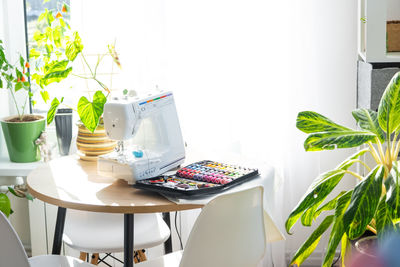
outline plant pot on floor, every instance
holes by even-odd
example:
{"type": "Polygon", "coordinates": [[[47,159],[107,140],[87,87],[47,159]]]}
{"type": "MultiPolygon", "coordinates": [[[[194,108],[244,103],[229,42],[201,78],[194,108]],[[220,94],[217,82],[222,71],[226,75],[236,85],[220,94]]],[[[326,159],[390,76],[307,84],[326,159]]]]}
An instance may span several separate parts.
{"type": "Polygon", "coordinates": [[[39,147],[35,143],[36,139],[38,139],[41,134],[45,129],[45,117],[38,115],[24,115],[24,120],[20,122],[18,116],[12,116],[1,119],[1,124],[7,148],[9,157],[11,161],[16,162],[22,163],[39,161],[41,159],[39,147]]]}
{"type": "Polygon", "coordinates": [[[104,128],[104,124],[99,124],[95,131],[93,133],[86,128],[82,123],[78,123],[78,128],[77,147],[79,151],[78,154],[82,160],[93,161],[97,161],[98,156],[103,155],[109,153],[113,151],[117,143],[113,140],[109,139],[104,128]]]}

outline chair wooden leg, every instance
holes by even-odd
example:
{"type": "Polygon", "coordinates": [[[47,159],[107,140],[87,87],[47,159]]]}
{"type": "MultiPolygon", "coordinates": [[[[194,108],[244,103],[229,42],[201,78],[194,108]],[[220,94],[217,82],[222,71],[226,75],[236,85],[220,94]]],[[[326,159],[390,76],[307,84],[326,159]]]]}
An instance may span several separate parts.
{"type": "Polygon", "coordinates": [[[134,258],[132,259],[134,259],[134,263],[139,263],[140,262],[139,257],[138,251],[134,251],[133,256],[134,254],[134,258]]]}
{"type": "Polygon", "coordinates": [[[145,250],[139,250],[138,253],[138,255],[140,262],[146,261],[147,259],[145,252],[145,250]]]}
{"type": "Polygon", "coordinates": [[[87,253],[85,252],[80,252],[80,254],[79,259],[83,261],[86,261],[87,257],[87,253]]]}
{"type": "Polygon", "coordinates": [[[145,254],[145,250],[136,250],[138,251],[134,251],[134,262],[137,263],[142,262],[147,260],[147,258],[145,254]]]}
{"type": "Polygon", "coordinates": [[[96,265],[98,265],[99,255],[99,253],[93,253],[91,259],[91,264],[96,265]]]}

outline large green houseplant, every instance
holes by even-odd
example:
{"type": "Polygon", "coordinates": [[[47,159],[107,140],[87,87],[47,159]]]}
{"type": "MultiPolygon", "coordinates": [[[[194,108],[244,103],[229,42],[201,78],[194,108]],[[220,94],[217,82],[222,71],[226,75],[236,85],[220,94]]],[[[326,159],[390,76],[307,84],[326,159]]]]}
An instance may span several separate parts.
{"type": "Polygon", "coordinates": [[[285,226],[288,234],[299,218],[303,226],[310,226],[319,216],[327,214],[320,224],[298,250],[292,259],[290,265],[300,266],[303,262],[314,250],[325,232],[330,232],[328,246],[322,265],[331,267],[336,250],[341,242],[342,266],[345,264],[344,260],[349,247],[349,241],[361,237],[367,229],[378,235],[378,239],[388,233],[400,230],[400,162],[398,158],[400,147],[400,73],[397,73],[389,83],[381,99],[377,112],[366,109],[356,109],[352,113],[361,130],[354,130],[338,124],[327,118],[315,112],[309,111],[299,112],[296,127],[305,133],[309,134],[304,144],[305,151],[311,151],[332,150],[338,148],[352,148],[367,145],[341,163],[334,169],[323,173],[314,181],[287,219],[285,226]],[[349,174],[359,181],[353,189],[348,191],[343,191],[336,196],[332,193],[345,174],[349,174]],[[360,157],[366,153],[370,153],[375,162],[373,166],[368,166],[360,157]],[[348,169],[354,164],[358,164],[367,171],[366,176],[348,169]]]}
{"type": "MultiPolygon", "coordinates": [[[[102,114],[104,105],[110,92],[109,88],[97,78],[97,70],[100,63],[104,56],[108,55],[112,57],[114,62],[120,67],[120,63],[114,45],[108,45],[108,52],[103,55],[99,56],[95,66],[90,66],[83,52],[84,46],[78,32],[72,30],[64,18],[69,15],[69,7],[64,3],[59,10],[46,10],[38,17],[36,30],[33,37],[35,42],[33,46],[30,50],[30,58],[33,64],[32,73],[32,78],[40,87],[40,94],[46,104],[50,99],[50,95],[47,90],[47,86],[56,82],[58,83],[72,75],[84,79],[89,79],[94,81],[100,86],[101,90],[96,91],[93,96],[88,98],[85,94],[81,96],[75,108],[71,107],[76,110],[83,125],[92,132],[97,128],[102,114]],[[90,74],[84,76],[73,73],[73,69],[74,61],[80,56],[84,65],[89,70],[90,74]]],[[[53,97],[47,116],[47,123],[50,124],[53,120],[57,109],[63,102],[64,98],[53,97]]]]}

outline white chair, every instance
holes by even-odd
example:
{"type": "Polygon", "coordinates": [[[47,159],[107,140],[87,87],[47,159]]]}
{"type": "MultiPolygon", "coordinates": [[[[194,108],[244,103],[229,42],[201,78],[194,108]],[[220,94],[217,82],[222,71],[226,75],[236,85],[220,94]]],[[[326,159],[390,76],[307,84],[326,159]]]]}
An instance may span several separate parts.
{"type": "Polygon", "coordinates": [[[33,257],[28,259],[22,244],[15,231],[4,214],[0,211],[0,267],[71,267],[94,267],[94,265],[90,264],[74,258],[56,255],[49,255],[39,256],[33,257]]]}
{"type": "Polygon", "coordinates": [[[262,258],[266,249],[266,230],[264,225],[263,206],[263,187],[256,187],[250,189],[230,194],[221,195],[210,202],[202,211],[195,223],[188,240],[184,251],[175,252],[156,259],[143,262],[136,265],[138,267],[170,267],[174,266],[187,267],[247,267],[256,266],[262,258]]]}
{"type": "MultiPolygon", "coordinates": [[[[91,264],[97,264],[99,253],[107,253],[123,252],[124,248],[124,219],[123,214],[115,214],[92,212],[86,212],[69,209],[67,211],[63,239],[64,243],[70,247],[81,252],[80,260],[84,260],[88,253],[93,254],[91,264]]],[[[140,250],[156,246],[164,243],[170,237],[170,229],[163,220],[160,214],[153,213],[151,214],[135,214],[134,219],[134,250],[140,251],[139,255],[141,260],[145,260],[145,256],[140,250]]]]}

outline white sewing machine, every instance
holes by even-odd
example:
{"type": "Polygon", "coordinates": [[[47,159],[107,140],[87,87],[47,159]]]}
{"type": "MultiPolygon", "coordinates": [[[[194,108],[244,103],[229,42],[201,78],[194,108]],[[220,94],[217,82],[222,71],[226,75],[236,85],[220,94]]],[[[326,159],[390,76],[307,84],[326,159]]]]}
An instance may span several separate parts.
{"type": "Polygon", "coordinates": [[[113,99],[105,104],[103,117],[105,127],[107,134],[111,139],[118,140],[118,146],[116,151],[99,157],[98,162],[98,172],[104,175],[126,180],[128,184],[132,184],[137,180],[149,178],[157,176],[182,164],[185,158],[185,150],[179,122],[172,92],[168,92],[158,91],[159,92],[136,97],[125,97],[121,99],[113,99]]]}

